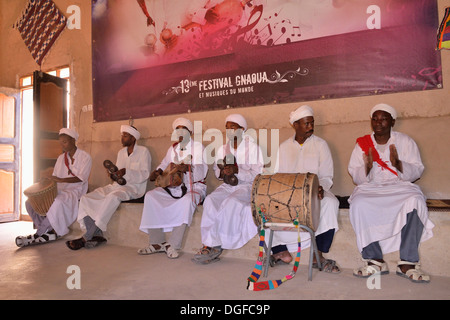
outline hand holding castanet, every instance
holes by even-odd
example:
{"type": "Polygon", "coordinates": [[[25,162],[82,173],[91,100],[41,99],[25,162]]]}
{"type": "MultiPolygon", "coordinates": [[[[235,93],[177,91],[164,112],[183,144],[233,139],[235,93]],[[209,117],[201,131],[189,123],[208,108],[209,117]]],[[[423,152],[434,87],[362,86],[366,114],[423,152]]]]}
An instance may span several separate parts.
{"type": "Polygon", "coordinates": [[[117,166],[113,164],[110,160],[106,160],[102,163],[107,170],[110,175],[110,178],[114,181],[115,181],[120,185],[125,185],[126,183],[126,179],[122,177],[124,176],[126,172],[125,168],[119,170],[117,166]]]}

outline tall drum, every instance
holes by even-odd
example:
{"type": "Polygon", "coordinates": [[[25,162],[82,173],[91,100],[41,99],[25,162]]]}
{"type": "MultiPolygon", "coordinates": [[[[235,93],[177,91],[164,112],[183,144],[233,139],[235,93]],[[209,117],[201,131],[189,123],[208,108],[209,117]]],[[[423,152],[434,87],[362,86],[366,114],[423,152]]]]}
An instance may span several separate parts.
{"type": "Polygon", "coordinates": [[[253,182],[252,193],[252,206],[253,216],[255,223],[258,227],[269,227],[274,230],[294,230],[297,224],[304,225],[315,231],[318,227],[320,215],[320,201],[318,197],[318,193],[319,183],[317,175],[310,173],[303,174],[299,173],[292,174],[288,173],[279,173],[272,175],[258,175],[253,182]]]}
{"type": "Polygon", "coordinates": [[[46,179],[34,184],[22,192],[28,197],[28,200],[33,209],[41,216],[45,216],[48,211],[53,203],[57,195],[57,186],[56,182],[46,179]]]}

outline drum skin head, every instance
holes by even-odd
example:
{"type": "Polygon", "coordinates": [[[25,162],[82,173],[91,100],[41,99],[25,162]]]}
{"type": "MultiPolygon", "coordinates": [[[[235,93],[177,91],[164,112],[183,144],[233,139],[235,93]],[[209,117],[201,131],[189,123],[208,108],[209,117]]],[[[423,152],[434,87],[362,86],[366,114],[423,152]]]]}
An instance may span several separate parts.
{"type": "Polygon", "coordinates": [[[44,179],[40,181],[39,182],[32,185],[24,191],[24,194],[28,196],[30,194],[34,194],[40,192],[49,188],[53,186],[55,183],[54,181],[46,179],[44,179]]]}
{"type": "Polygon", "coordinates": [[[45,179],[39,182],[34,184],[22,192],[27,196],[31,206],[40,216],[45,216],[57,195],[57,186],[55,182],[51,180],[45,179]]]}
{"type": "Polygon", "coordinates": [[[294,225],[297,223],[308,227],[315,231],[318,226],[320,218],[320,201],[318,198],[318,193],[319,183],[317,175],[310,173],[279,173],[272,175],[258,175],[253,182],[252,199],[252,210],[255,223],[259,228],[264,223],[270,224],[273,230],[278,224],[284,228],[289,224],[294,225]]]}
{"type": "Polygon", "coordinates": [[[318,227],[320,219],[320,201],[318,197],[319,182],[318,179],[317,175],[314,174],[314,175],[311,186],[310,201],[310,207],[312,220],[313,230],[316,231],[318,227]]]}

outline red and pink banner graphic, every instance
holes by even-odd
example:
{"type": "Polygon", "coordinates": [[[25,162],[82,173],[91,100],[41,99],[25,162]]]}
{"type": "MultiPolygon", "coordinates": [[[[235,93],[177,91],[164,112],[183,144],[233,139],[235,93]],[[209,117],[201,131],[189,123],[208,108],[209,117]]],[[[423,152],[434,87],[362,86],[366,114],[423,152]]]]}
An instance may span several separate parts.
{"type": "Polygon", "coordinates": [[[92,3],[94,121],[107,121],[233,108],[346,97],[371,95],[442,88],[442,78],[440,52],[435,50],[438,25],[437,1],[433,0],[183,0],[97,0],[92,3]]]}

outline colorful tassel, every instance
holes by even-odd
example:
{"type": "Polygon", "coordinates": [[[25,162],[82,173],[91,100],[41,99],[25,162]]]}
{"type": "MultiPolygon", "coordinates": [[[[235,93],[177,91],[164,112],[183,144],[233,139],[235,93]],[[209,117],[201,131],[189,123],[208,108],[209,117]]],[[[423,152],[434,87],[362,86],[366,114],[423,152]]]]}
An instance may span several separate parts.
{"type": "Polygon", "coordinates": [[[300,232],[298,232],[298,248],[296,257],[294,261],[294,265],[293,269],[290,273],[280,280],[272,280],[257,282],[261,276],[263,264],[264,256],[264,252],[265,230],[261,229],[260,235],[259,248],[259,253],[256,264],[251,274],[248,278],[247,290],[254,291],[272,290],[276,288],[288,280],[292,279],[295,275],[297,271],[300,262],[301,250],[301,245],[300,232]]]}

